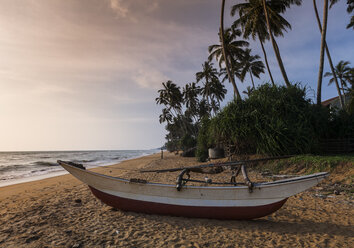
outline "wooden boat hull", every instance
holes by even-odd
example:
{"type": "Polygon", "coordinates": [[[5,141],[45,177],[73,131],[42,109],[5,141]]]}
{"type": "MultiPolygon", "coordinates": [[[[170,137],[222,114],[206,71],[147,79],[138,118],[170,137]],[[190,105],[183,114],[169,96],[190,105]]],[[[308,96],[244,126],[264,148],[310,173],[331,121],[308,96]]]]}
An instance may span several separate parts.
{"type": "Polygon", "coordinates": [[[265,205],[257,206],[235,207],[216,207],[194,206],[188,206],[167,204],[144,201],[140,201],[132,199],[124,198],[108,194],[89,186],[93,194],[104,203],[115,208],[125,211],[129,211],[150,214],[169,215],[196,218],[223,219],[245,220],[259,218],[270,214],[280,209],[287,200],[287,198],[277,202],[265,205]]]}
{"type": "Polygon", "coordinates": [[[86,183],[97,198],[108,205],[121,210],[155,214],[218,219],[252,219],[262,217],[270,214],[281,208],[288,198],[293,195],[303,191],[315,185],[325,177],[328,173],[319,173],[290,179],[280,180],[275,182],[255,184],[254,191],[250,192],[247,186],[232,186],[220,187],[198,186],[184,186],[181,191],[177,191],[174,185],[130,182],[124,179],[104,175],[85,170],[60,162],[63,167],[82,182],[86,183]]]}

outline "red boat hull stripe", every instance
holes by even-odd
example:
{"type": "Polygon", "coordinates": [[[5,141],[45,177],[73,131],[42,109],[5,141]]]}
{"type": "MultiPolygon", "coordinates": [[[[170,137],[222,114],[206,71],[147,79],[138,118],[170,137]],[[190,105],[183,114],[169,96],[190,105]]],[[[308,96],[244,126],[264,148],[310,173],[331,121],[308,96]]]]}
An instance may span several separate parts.
{"type": "Polygon", "coordinates": [[[142,201],[124,198],[105,193],[90,186],[89,187],[93,194],[104,203],[115,208],[125,211],[130,211],[151,214],[168,215],[189,217],[217,219],[236,219],[238,220],[259,218],[270,214],[281,208],[287,199],[274,203],[262,206],[240,207],[215,207],[193,206],[185,206],[168,204],[142,201]]]}

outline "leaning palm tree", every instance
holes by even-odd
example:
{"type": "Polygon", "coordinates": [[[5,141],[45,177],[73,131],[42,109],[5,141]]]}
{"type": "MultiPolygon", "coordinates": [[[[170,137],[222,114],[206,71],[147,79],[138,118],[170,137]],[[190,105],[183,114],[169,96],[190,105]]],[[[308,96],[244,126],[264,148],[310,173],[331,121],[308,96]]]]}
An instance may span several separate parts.
{"type": "Polygon", "coordinates": [[[259,78],[260,74],[265,72],[264,71],[264,67],[265,69],[263,62],[259,60],[261,58],[257,55],[251,55],[251,49],[246,49],[243,58],[241,62],[241,74],[240,72],[241,81],[244,81],[246,74],[249,73],[251,80],[253,88],[255,88],[254,79],[253,81],[253,76],[259,78]]]}
{"type": "Polygon", "coordinates": [[[223,46],[217,44],[209,46],[208,50],[209,52],[209,56],[208,58],[210,62],[213,58],[218,62],[221,69],[225,68],[230,82],[231,82],[234,88],[234,91],[238,99],[241,99],[241,97],[236,84],[235,79],[235,73],[234,68],[237,61],[241,59],[244,53],[244,49],[242,49],[250,44],[246,41],[236,39],[241,36],[242,32],[238,29],[230,29],[225,30],[223,41],[221,40],[223,35],[220,35],[220,42],[225,44],[223,49],[223,46]],[[227,55],[225,61],[225,56],[223,50],[225,50],[227,55]]]}
{"type": "MultiPolygon", "coordinates": [[[[344,107],[344,103],[342,95],[340,89],[338,81],[333,64],[332,60],[327,43],[325,40],[325,49],[328,61],[332,72],[333,78],[333,80],[336,86],[340,102],[342,108],[344,107]]],[[[313,3],[315,14],[320,32],[321,34],[322,32],[322,25],[319,16],[316,3],[316,0],[313,0],[313,3]]],[[[334,3],[338,0],[331,0],[331,7],[334,3]]]]}
{"type": "Polygon", "coordinates": [[[302,0],[271,0],[265,1],[267,0],[262,0],[262,3],[268,31],[276,57],[277,60],[283,77],[286,85],[289,87],[290,83],[287,76],[282,59],[281,58],[279,48],[274,38],[273,33],[272,26],[271,22],[274,22],[275,25],[277,25],[283,21],[286,20],[282,17],[281,17],[280,13],[284,13],[288,7],[293,4],[300,5],[301,5],[302,0]]]}
{"type": "MultiPolygon", "coordinates": [[[[221,49],[222,57],[225,58],[224,61],[229,80],[232,84],[234,88],[235,94],[237,98],[237,99],[241,100],[241,96],[236,85],[234,77],[234,73],[232,72],[233,64],[232,66],[233,61],[233,57],[235,56],[234,52],[230,47],[231,44],[226,42],[225,40],[225,36],[224,25],[224,18],[225,0],[222,0],[221,13],[220,29],[219,36],[220,34],[221,49]]],[[[247,45],[248,47],[248,41],[247,43],[246,41],[247,45]]],[[[210,46],[209,48],[209,53],[210,51],[210,46]]],[[[219,64],[220,62],[222,60],[219,60],[219,64]]]]}
{"type": "Polygon", "coordinates": [[[326,40],[327,23],[328,11],[328,0],[324,0],[323,20],[322,30],[321,35],[321,41],[320,58],[320,62],[318,75],[317,90],[317,105],[321,105],[321,100],[322,82],[323,74],[324,56],[326,40]]]}
{"type": "MultiPolygon", "coordinates": [[[[346,89],[348,84],[350,84],[353,79],[352,78],[352,71],[353,69],[349,67],[350,62],[348,61],[342,61],[342,60],[336,65],[335,69],[335,73],[340,81],[343,95],[345,95],[345,89],[346,89]]],[[[332,77],[329,81],[329,85],[333,83],[334,81],[333,73],[329,72],[324,73],[324,77],[332,77]]]]}

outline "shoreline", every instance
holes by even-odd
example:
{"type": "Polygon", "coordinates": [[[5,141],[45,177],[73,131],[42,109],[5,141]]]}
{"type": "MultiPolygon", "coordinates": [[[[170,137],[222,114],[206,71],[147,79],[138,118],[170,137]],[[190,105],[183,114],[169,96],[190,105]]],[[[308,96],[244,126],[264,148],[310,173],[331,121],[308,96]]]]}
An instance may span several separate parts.
{"type": "MultiPolygon", "coordinates": [[[[49,178],[65,175],[70,174],[60,166],[58,165],[61,169],[61,171],[48,172],[48,173],[40,175],[36,175],[29,177],[25,177],[14,179],[4,180],[0,180],[0,189],[3,187],[19,184],[25,183],[32,182],[49,178]]],[[[139,156],[133,157],[135,156],[125,159],[123,159],[112,164],[103,164],[97,165],[92,167],[92,165],[88,165],[88,169],[99,168],[97,167],[115,166],[119,164],[124,161],[140,158],[145,156],[149,156],[157,153],[153,153],[151,154],[146,154],[139,156]]],[[[86,166],[85,163],[84,166],[86,166]]]]}
{"type": "MultiPolygon", "coordinates": [[[[288,201],[281,209],[271,215],[250,221],[226,221],[152,215],[115,210],[96,199],[85,185],[69,174],[41,180],[7,186],[0,188],[0,247],[144,247],[233,247],[237,246],[256,247],[272,247],[276,246],[295,247],[349,247],[354,241],[354,229],[352,217],[354,213],[353,205],[345,201],[341,196],[323,198],[314,196],[319,192],[318,186],[288,199],[288,201]]],[[[171,173],[159,174],[154,173],[145,175],[137,174],[137,170],[144,168],[166,168],[186,166],[196,164],[195,158],[184,158],[166,153],[164,159],[160,160],[160,154],[154,154],[124,161],[118,164],[94,168],[93,171],[113,176],[118,176],[126,178],[139,176],[147,178],[151,181],[170,182],[175,182],[175,174],[171,173]]]]}

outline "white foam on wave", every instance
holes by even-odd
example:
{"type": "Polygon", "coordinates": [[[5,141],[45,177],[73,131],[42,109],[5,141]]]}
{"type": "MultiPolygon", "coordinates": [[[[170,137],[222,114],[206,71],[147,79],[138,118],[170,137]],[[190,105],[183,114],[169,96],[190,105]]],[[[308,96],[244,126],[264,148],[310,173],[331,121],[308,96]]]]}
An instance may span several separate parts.
{"type": "MultiPolygon", "coordinates": [[[[59,166],[60,167],[50,167],[44,170],[40,170],[36,171],[36,168],[32,168],[32,171],[29,170],[25,172],[16,171],[12,171],[12,173],[7,176],[3,175],[2,179],[0,179],[0,187],[10,186],[11,185],[40,180],[44,179],[64,175],[69,173],[59,166]]],[[[126,160],[142,157],[156,153],[156,150],[142,151],[137,150],[135,151],[128,151],[125,154],[124,151],[116,151],[124,153],[120,155],[120,159],[110,159],[109,156],[105,158],[104,156],[101,160],[95,162],[83,163],[86,168],[90,169],[92,168],[106,166],[119,163],[126,160]]],[[[72,156],[75,157],[75,155],[72,156]]]]}
{"type": "Polygon", "coordinates": [[[15,179],[4,180],[0,181],[0,187],[3,187],[17,184],[29,182],[36,181],[49,178],[64,175],[69,173],[66,171],[58,171],[60,172],[55,172],[39,175],[28,177],[19,178],[15,179]]]}

